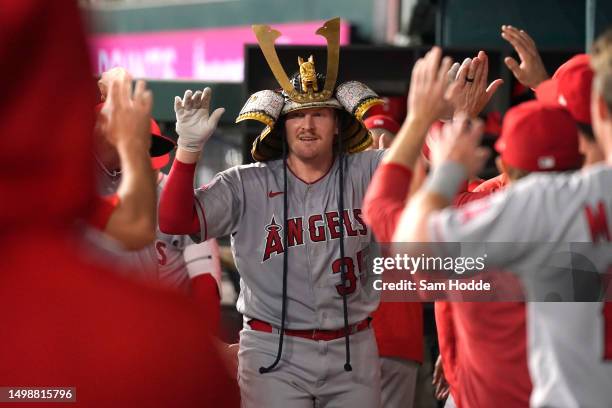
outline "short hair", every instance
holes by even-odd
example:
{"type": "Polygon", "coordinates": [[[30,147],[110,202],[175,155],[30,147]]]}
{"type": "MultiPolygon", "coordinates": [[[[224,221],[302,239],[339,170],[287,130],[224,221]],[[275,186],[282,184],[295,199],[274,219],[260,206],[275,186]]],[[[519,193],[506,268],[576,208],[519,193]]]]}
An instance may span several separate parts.
{"type": "Polygon", "coordinates": [[[510,180],[515,181],[523,178],[527,176],[533,172],[530,171],[521,169],[511,166],[504,162],[505,167],[507,175],[508,176],[510,180]]]}
{"type": "Polygon", "coordinates": [[[591,53],[591,65],[595,74],[593,84],[596,91],[601,94],[605,101],[609,110],[612,112],[612,28],[607,30],[597,38],[593,45],[591,53]]]}

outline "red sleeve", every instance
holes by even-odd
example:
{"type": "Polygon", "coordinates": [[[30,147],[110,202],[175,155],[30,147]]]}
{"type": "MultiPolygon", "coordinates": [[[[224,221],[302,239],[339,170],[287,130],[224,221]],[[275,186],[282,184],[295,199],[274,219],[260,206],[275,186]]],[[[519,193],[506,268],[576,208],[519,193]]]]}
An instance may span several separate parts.
{"type": "Polygon", "coordinates": [[[472,192],[464,191],[464,192],[457,194],[454,199],[453,204],[456,207],[460,207],[468,203],[485,197],[491,195],[491,193],[487,191],[476,192],[472,192]]]}
{"type": "Polygon", "coordinates": [[[159,213],[159,227],[162,232],[169,234],[198,234],[200,231],[200,225],[195,207],[193,187],[193,181],[195,172],[196,164],[186,164],[175,159],[165,185],[160,196],[159,213]]]}
{"type": "Polygon", "coordinates": [[[406,203],[406,199],[408,194],[412,177],[412,171],[407,167],[394,163],[384,163],[378,168],[373,177],[364,199],[363,208],[363,212],[365,221],[371,228],[379,242],[391,242],[394,232],[406,203]]]}
{"type": "Polygon", "coordinates": [[[506,176],[503,174],[490,179],[483,181],[471,191],[463,191],[456,196],[453,203],[455,207],[460,207],[468,203],[485,197],[505,187],[508,183],[506,176]]]}
{"type": "Polygon", "coordinates": [[[506,174],[502,174],[488,180],[484,181],[479,185],[472,190],[475,192],[480,192],[485,191],[490,192],[494,192],[504,187],[508,184],[508,180],[506,174]]]}
{"type": "Polygon", "coordinates": [[[474,189],[475,189],[485,181],[484,179],[477,178],[472,180],[468,183],[466,190],[470,192],[474,191],[474,189]]]}
{"type": "Polygon", "coordinates": [[[108,197],[96,196],[93,205],[93,209],[86,221],[92,226],[100,231],[104,231],[113,212],[119,202],[119,198],[117,195],[107,196],[108,197]]]}
{"type": "Polygon", "coordinates": [[[203,274],[192,278],[190,282],[191,286],[191,296],[201,308],[212,334],[216,336],[219,334],[220,310],[220,296],[217,282],[211,274],[203,274]]]}

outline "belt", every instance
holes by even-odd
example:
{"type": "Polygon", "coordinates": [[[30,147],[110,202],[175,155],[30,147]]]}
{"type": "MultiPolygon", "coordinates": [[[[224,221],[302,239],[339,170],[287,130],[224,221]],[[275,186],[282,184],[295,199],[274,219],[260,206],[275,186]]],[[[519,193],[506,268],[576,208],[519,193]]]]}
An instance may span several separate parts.
{"type": "MultiPolygon", "coordinates": [[[[314,329],[306,330],[300,330],[284,329],[284,335],[299,337],[318,341],[329,341],[345,337],[346,333],[350,335],[368,329],[371,318],[367,318],[359,322],[348,326],[348,330],[343,329],[331,330],[314,329]]],[[[250,328],[257,331],[272,333],[273,331],[280,332],[280,329],[274,327],[268,323],[257,319],[253,319],[248,321],[250,328]]]]}

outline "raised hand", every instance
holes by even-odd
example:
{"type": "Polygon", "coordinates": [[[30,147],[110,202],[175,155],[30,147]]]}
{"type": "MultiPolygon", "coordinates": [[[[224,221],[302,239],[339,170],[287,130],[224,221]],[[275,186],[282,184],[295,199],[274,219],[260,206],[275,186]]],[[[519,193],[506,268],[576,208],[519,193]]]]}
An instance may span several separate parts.
{"type": "Polygon", "coordinates": [[[512,45],[521,60],[519,64],[513,57],[506,57],[504,61],[506,65],[512,72],[516,79],[522,84],[533,89],[549,77],[533,39],[524,31],[509,25],[502,25],[502,31],[501,36],[512,45]]]}
{"type": "Polygon", "coordinates": [[[108,95],[101,112],[101,120],[104,125],[104,132],[108,141],[118,148],[120,144],[128,144],[148,153],[151,141],[150,130],[150,117],[153,101],[152,92],[146,89],[145,82],[141,80],[137,81],[133,93],[131,88],[132,80],[128,73],[114,78],[110,81],[108,95]]]}
{"type": "MultiPolygon", "coordinates": [[[[443,120],[450,120],[452,119],[455,108],[453,104],[452,97],[451,93],[447,93],[447,99],[450,103],[446,104],[446,109],[442,113],[438,119],[443,120]]],[[[458,75],[460,69],[463,64],[458,63],[460,62],[454,62],[447,74],[448,78],[449,85],[453,84],[458,75]]],[[[470,62],[471,60],[470,58],[466,58],[466,60],[462,63],[470,62]]]]}
{"type": "Polygon", "coordinates": [[[202,150],[204,145],[213,134],[221,117],[225,110],[224,108],[218,108],[211,114],[209,115],[211,95],[211,89],[207,87],[202,91],[198,91],[194,93],[190,90],[186,91],[182,99],[178,96],[175,97],[174,107],[177,121],[176,126],[176,130],[179,137],[177,142],[179,147],[184,150],[190,152],[198,152],[202,150]]]}
{"type": "Polygon", "coordinates": [[[116,67],[104,72],[101,76],[98,85],[101,97],[101,101],[105,101],[108,95],[109,90],[112,82],[123,79],[131,76],[126,69],[121,67],[116,67]]]}
{"type": "Polygon", "coordinates": [[[503,79],[497,79],[488,84],[488,57],[484,51],[479,51],[478,56],[472,59],[466,58],[459,68],[455,78],[453,86],[449,89],[447,97],[454,108],[454,115],[464,115],[471,118],[475,118],[482,111],[493,95],[503,83],[503,79]]]}
{"type": "Polygon", "coordinates": [[[418,60],[413,68],[409,92],[408,103],[408,117],[412,119],[421,120],[430,123],[442,116],[444,112],[448,110],[448,102],[445,98],[446,91],[449,86],[448,73],[453,62],[449,56],[442,59],[442,50],[438,47],[433,47],[424,57],[418,60]]]}
{"type": "Polygon", "coordinates": [[[100,118],[105,127],[104,133],[107,139],[116,149],[119,155],[122,172],[120,184],[117,191],[120,200],[111,215],[105,228],[105,233],[121,242],[127,249],[134,250],[140,249],[153,242],[156,236],[157,217],[156,179],[150,163],[149,151],[151,140],[151,127],[152,92],[146,89],[144,81],[137,81],[132,93],[132,81],[130,75],[120,75],[110,81],[107,98],[101,111],[100,118]]]}

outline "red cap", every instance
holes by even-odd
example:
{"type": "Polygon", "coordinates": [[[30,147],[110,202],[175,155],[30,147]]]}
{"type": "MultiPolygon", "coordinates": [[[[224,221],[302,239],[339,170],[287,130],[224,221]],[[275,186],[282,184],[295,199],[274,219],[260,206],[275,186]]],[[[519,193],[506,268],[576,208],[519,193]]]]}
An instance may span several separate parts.
{"type": "Polygon", "coordinates": [[[535,100],[520,104],[509,110],[506,114],[503,122],[501,135],[495,144],[495,148],[505,163],[515,168],[527,171],[560,171],[580,168],[582,157],[579,152],[577,127],[575,121],[567,110],[557,105],[546,104],[535,100]]]}
{"type": "Polygon", "coordinates": [[[399,130],[400,126],[394,119],[389,116],[385,115],[375,115],[367,118],[364,122],[365,127],[368,129],[372,129],[379,128],[387,130],[395,135],[399,130]]]}
{"type": "Polygon", "coordinates": [[[397,122],[401,122],[406,115],[406,107],[407,94],[400,96],[381,96],[380,98],[383,102],[383,104],[379,104],[372,107],[368,110],[368,116],[380,115],[384,115],[393,118],[397,122]]]}
{"type": "Polygon", "coordinates": [[[159,126],[155,120],[151,119],[151,129],[152,141],[150,151],[150,155],[152,158],[161,157],[167,156],[176,146],[175,141],[169,137],[162,134],[159,126]]]}
{"type": "Polygon", "coordinates": [[[591,125],[590,105],[591,87],[594,74],[590,66],[590,57],[586,54],[578,54],[570,59],[559,67],[552,78],[540,84],[535,90],[537,98],[543,102],[558,104],[564,106],[570,113],[576,121],[587,125],[591,125]]]}
{"type": "MultiPolygon", "coordinates": [[[[152,138],[149,153],[152,158],[162,157],[166,156],[174,149],[176,145],[175,141],[171,138],[162,134],[159,126],[154,119],[150,118],[150,130],[152,138]]],[[[100,103],[94,107],[97,114],[102,110],[104,103],[100,103]]],[[[165,166],[165,164],[160,167],[155,167],[155,163],[153,163],[154,168],[161,168],[165,166]]]]}
{"type": "Polygon", "coordinates": [[[166,166],[170,161],[170,155],[171,154],[167,153],[161,156],[151,157],[151,161],[152,167],[155,170],[159,170],[166,166]]]}

